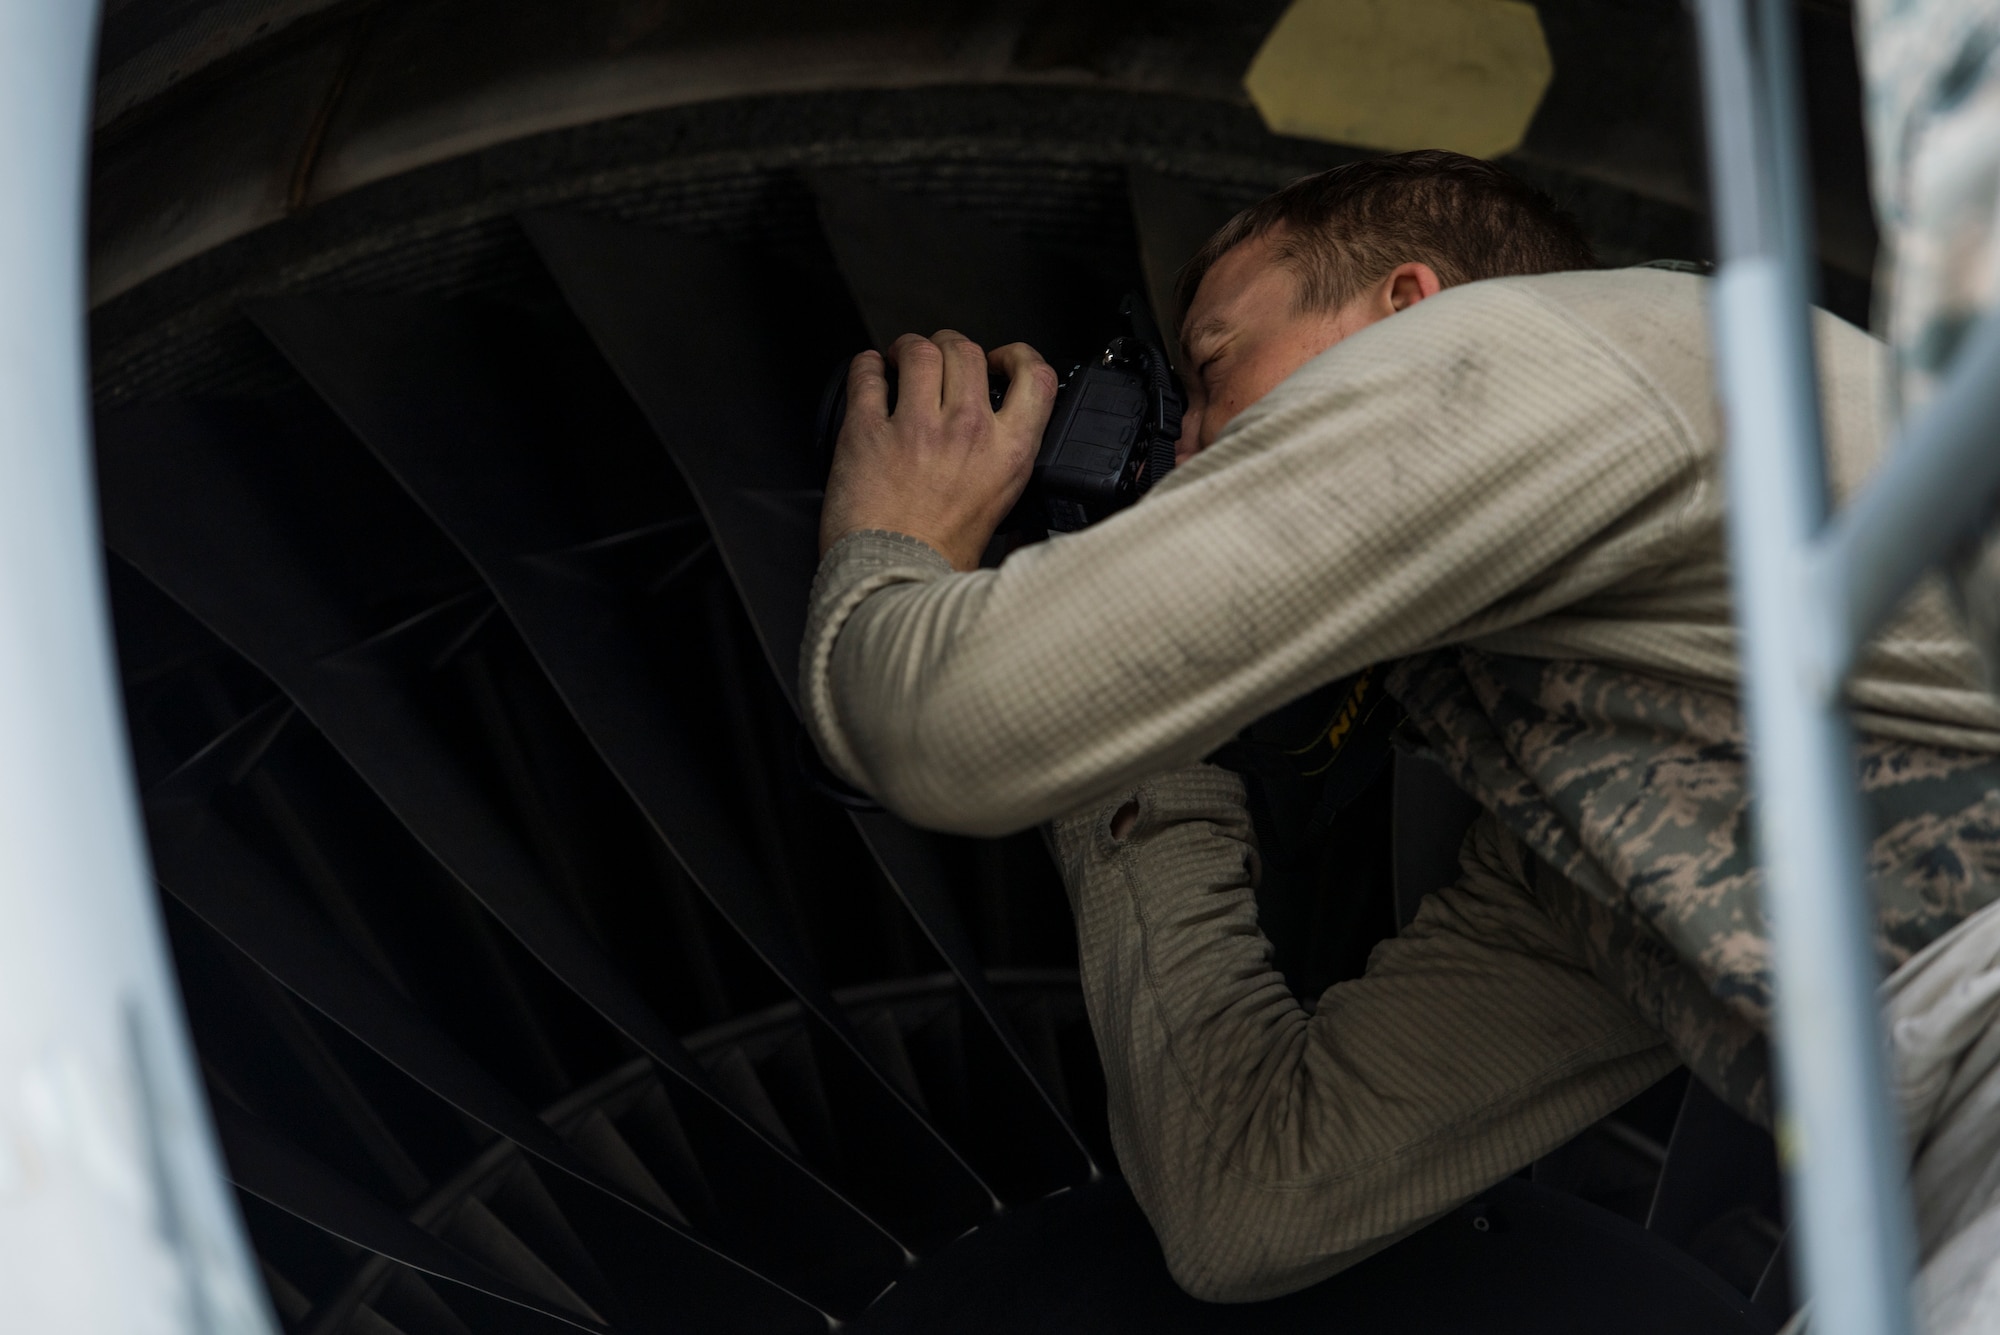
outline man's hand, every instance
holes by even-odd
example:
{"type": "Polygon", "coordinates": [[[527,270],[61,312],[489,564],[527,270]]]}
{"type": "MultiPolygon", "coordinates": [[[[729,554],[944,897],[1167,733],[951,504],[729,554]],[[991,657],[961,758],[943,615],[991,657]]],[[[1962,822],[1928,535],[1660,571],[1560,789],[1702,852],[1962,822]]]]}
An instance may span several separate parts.
{"type": "Polygon", "coordinates": [[[1055,372],[1031,347],[1017,342],[988,353],[960,333],[945,329],[927,340],[911,333],[897,340],[888,356],[898,370],[898,398],[893,416],[888,410],[884,359],[872,350],[858,355],[850,367],[846,417],[836,448],[821,520],[821,554],[846,534],[865,529],[883,529],[919,538],[942,553],[958,570],[974,570],[994,531],[1025,488],[1058,385],[1055,372]],[[993,412],[989,401],[988,366],[1010,378],[1001,410],[993,412]]]}

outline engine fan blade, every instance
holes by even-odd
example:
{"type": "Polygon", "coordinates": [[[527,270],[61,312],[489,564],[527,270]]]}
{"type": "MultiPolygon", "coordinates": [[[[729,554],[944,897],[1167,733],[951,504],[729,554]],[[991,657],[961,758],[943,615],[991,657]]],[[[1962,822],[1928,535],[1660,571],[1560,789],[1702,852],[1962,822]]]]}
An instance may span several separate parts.
{"type": "MultiPolygon", "coordinates": [[[[253,318],[479,569],[601,756],[716,908],[871,1076],[880,1095],[847,1120],[845,1143],[872,1162],[843,1183],[914,1227],[912,1242],[946,1242],[999,1202],[939,1133],[871,1063],[847,1018],[829,996],[813,960],[784,921],[762,870],[717,799],[717,778],[682,719],[670,659],[688,653],[590,553],[605,538],[590,491],[598,473],[637,477],[643,470],[595,458],[615,447],[604,430],[578,431],[593,406],[539,385],[532,370],[557,354],[535,342],[535,330],[498,312],[432,302],[363,302],[310,298],[256,306],[253,318]]],[[[623,397],[607,375],[604,390],[623,397]]]]}
{"type": "Polygon", "coordinates": [[[1089,275],[969,211],[878,185],[852,172],[824,168],[810,174],[822,225],[842,274],[878,348],[884,350],[901,334],[956,329],[989,349],[1017,341],[1027,342],[1059,365],[1092,354],[1115,323],[1111,316],[1114,294],[1089,275]]]}
{"type": "MultiPolygon", "coordinates": [[[[394,632],[368,633],[370,611],[339,578],[363,558],[356,541],[386,541],[385,534],[313,529],[310,497],[342,474],[339,440],[297,432],[282,453],[270,450],[268,428],[255,416],[214,407],[125,416],[105,422],[99,435],[107,535],[111,545],[278,683],[428,850],[562,982],[719,1114],[711,1126],[728,1144],[716,1154],[715,1172],[736,1175],[742,1191],[765,1195],[770,1237],[785,1238],[800,1256],[847,1255],[861,1275],[898,1266],[906,1252],[876,1220],[721,1098],[701,1068],[618,968],[546,886],[530,858],[420,704],[415,691],[430,662],[394,632]]],[[[428,526],[412,506],[405,522],[428,526]]]]}
{"type": "Polygon", "coordinates": [[[408,1221],[227,1100],[213,1098],[212,1105],[231,1180],[246,1191],[353,1244],[407,1266],[534,1311],[581,1330],[599,1332],[611,1330],[598,1314],[583,1306],[551,1301],[497,1274],[408,1221]]]}
{"type": "Polygon", "coordinates": [[[1177,371],[1185,375],[1177,331],[1167,326],[1179,317],[1174,287],[1180,270],[1205,242],[1229,220],[1235,210],[1176,179],[1138,166],[1127,167],[1128,194],[1139,243],[1139,256],[1153,313],[1167,335],[1164,343],[1177,371]]]}
{"type": "MultiPolygon", "coordinates": [[[[752,255],[717,243],[558,215],[536,215],[523,223],[577,312],[689,481],[781,685],[796,703],[794,679],[816,549],[818,493],[802,421],[786,416],[787,381],[769,357],[784,339],[764,324],[775,317],[764,266],[752,255]]],[[[1079,1159],[1088,1176],[1099,1172],[1087,1149],[1046,1088],[994,998],[942,875],[936,837],[883,814],[855,814],[855,823],[906,905],[969,994],[1040,1105],[1039,1123],[1058,1137],[1060,1154],[1020,1145],[1040,1159],[1037,1184],[1044,1190],[1069,1178],[1079,1159]]]]}
{"type": "Polygon", "coordinates": [[[207,812],[207,791],[241,769],[240,743],[262,732],[270,709],[251,716],[145,795],[156,865],[164,888],[262,969],[444,1101],[538,1157],[613,1196],[707,1251],[711,1244],[689,1230],[677,1207],[641,1199],[589,1166],[545,1124],[414,1007],[373,975],[304,909],[280,873],[207,812]]]}

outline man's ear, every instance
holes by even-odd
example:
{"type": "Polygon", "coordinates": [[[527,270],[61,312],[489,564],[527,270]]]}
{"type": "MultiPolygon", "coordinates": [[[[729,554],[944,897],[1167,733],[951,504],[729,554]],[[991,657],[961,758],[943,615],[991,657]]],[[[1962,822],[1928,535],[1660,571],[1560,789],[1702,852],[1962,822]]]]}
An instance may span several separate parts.
{"type": "Polygon", "coordinates": [[[1443,285],[1435,271],[1425,263],[1412,261],[1403,263],[1391,271],[1383,281],[1384,294],[1391,311],[1402,311],[1439,292],[1443,285]]]}

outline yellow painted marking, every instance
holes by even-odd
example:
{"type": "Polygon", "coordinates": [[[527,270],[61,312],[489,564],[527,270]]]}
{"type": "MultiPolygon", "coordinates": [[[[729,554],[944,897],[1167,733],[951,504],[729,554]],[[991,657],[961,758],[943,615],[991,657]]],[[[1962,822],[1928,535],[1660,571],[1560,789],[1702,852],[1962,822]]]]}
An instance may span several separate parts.
{"type": "Polygon", "coordinates": [[[1386,150],[1444,148],[1481,157],[1499,156],[1519,146],[1552,77],[1553,63],[1535,9],[1519,0],[1295,0],[1268,35],[1245,75],[1244,86],[1267,126],[1274,132],[1386,150]]]}

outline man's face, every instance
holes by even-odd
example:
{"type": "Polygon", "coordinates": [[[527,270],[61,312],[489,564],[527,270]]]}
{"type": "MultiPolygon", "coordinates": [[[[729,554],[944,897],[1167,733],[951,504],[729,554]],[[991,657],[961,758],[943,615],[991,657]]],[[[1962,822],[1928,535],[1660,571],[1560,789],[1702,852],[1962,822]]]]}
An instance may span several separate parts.
{"type": "Polygon", "coordinates": [[[1438,290],[1438,280],[1427,264],[1407,263],[1347,302],[1331,310],[1301,311],[1297,305],[1299,276],[1276,252],[1282,232],[1245,241],[1225,253],[1205,275],[1184,321],[1184,379],[1188,402],[1175,459],[1179,464],[1209,446],[1234,417],[1332,344],[1438,290]]]}

